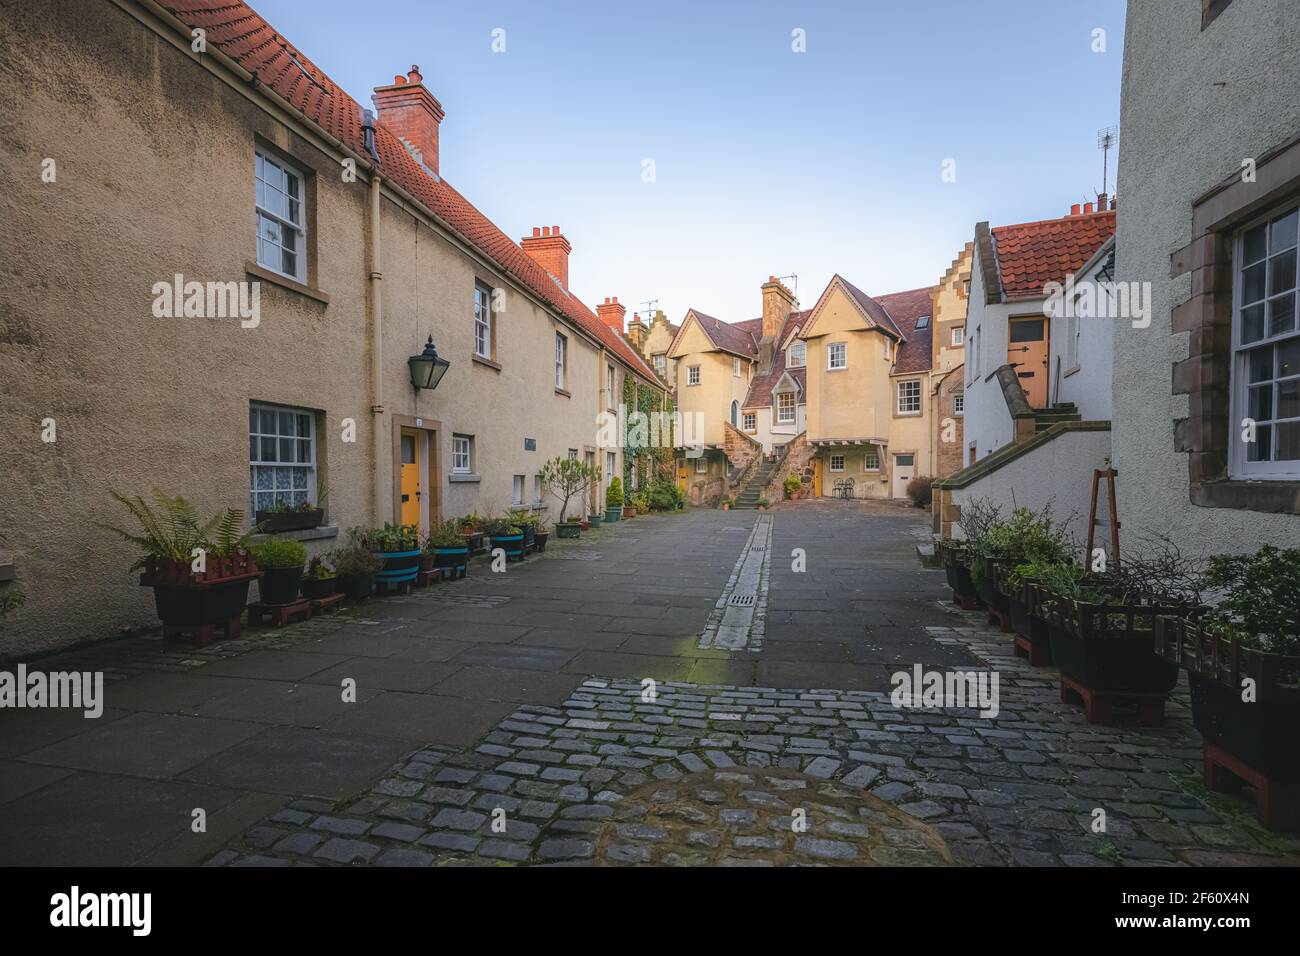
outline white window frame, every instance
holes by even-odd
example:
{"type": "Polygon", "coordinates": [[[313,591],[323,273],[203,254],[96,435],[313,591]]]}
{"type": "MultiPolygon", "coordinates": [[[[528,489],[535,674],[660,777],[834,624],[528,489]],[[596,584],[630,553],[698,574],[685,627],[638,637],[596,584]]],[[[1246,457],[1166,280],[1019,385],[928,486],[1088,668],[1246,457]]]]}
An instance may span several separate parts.
{"type": "Polygon", "coordinates": [[[847,369],[847,343],[843,342],[829,343],[827,347],[827,371],[837,371],[847,369]],[[836,365],[836,358],[838,355],[840,362],[836,365]]]}
{"type": "Polygon", "coordinates": [[[687,367],[687,386],[698,386],[701,382],[701,366],[697,365],[693,365],[687,367]]]}
{"type": "Polygon", "coordinates": [[[880,472],[880,456],[879,447],[872,445],[864,447],[862,461],[862,470],[865,472],[880,472]],[[874,456],[875,460],[874,466],[868,464],[868,456],[874,456]]]}
{"type": "Polygon", "coordinates": [[[832,454],[829,459],[829,470],[833,473],[839,473],[845,471],[845,455],[841,454],[832,454]],[[838,460],[838,467],[836,463],[838,460]]]}
{"type": "Polygon", "coordinates": [[[452,435],[451,472],[455,474],[471,474],[473,470],[473,436],[457,434],[452,435]]]}
{"type": "Polygon", "coordinates": [[[950,338],[950,345],[955,348],[964,346],[965,333],[964,326],[957,326],[951,329],[950,338]]]}
{"type": "Polygon", "coordinates": [[[613,363],[607,363],[606,368],[606,395],[607,408],[613,409],[616,404],[615,398],[616,390],[616,371],[613,363]]]}
{"type": "Polygon", "coordinates": [[[255,259],[259,266],[303,284],[307,281],[308,274],[306,177],[299,168],[258,147],[255,152],[255,259]],[[294,235],[294,247],[290,252],[294,257],[294,271],[286,271],[283,263],[285,230],[294,235]],[[268,220],[277,227],[278,240],[263,235],[262,219],[268,220]],[[271,205],[272,190],[285,198],[285,208],[278,210],[271,205]],[[264,253],[264,246],[277,250],[274,261],[264,253]],[[297,203],[297,217],[292,216],[292,201],[297,203]],[[291,196],[291,188],[297,188],[297,197],[291,196]]]}
{"type": "Polygon", "coordinates": [[[733,377],[740,378],[742,375],[741,360],[737,357],[733,357],[733,377]]]}
{"type": "Polygon", "coordinates": [[[567,454],[568,460],[578,460],[578,449],[574,448],[569,448],[567,454]]]}
{"type": "Polygon", "coordinates": [[[742,429],[747,432],[752,432],[756,431],[756,412],[744,412],[742,415],[742,429]]]}
{"type": "Polygon", "coordinates": [[[526,476],[522,474],[517,474],[513,476],[512,494],[512,505],[523,505],[523,496],[526,476]]]}
{"type": "Polygon", "coordinates": [[[896,413],[901,416],[914,416],[922,414],[922,387],[919,379],[896,381],[896,413]],[[908,407],[904,408],[905,390],[908,407]],[[915,407],[911,407],[914,399],[915,407]]]}
{"type": "MultiPolygon", "coordinates": [[[[1294,202],[1272,209],[1243,226],[1234,236],[1232,347],[1230,368],[1231,414],[1229,433],[1232,439],[1229,456],[1229,477],[1233,479],[1256,479],[1287,480],[1300,478],[1300,460],[1248,461],[1246,442],[1240,440],[1242,421],[1250,416],[1249,352],[1263,348],[1273,348],[1273,363],[1268,382],[1272,391],[1270,409],[1271,418],[1257,422],[1257,430],[1267,427],[1270,432],[1270,452],[1277,454],[1277,424],[1300,423],[1300,416],[1277,419],[1279,384],[1300,382],[1300,370],[1292,370],[1291,374],[1279,377],[1277,347],[1300,341],[1300,314],[1292,314],[1291,330],[1269,335],[1269,302],[1291,293],[1293,309],[1300,309],[1300,287],[1294,285],[1283,293],[1272,294],[1271,268],[1266,266],[1264,296],[1250,307],[1263,305],[1263,336],[1243,344],[1243,304],[1246,234],[1259,226],[1285,217],[1298,210],[1294,202]]],[[[1265,231],[1265,262],[1269,262],[1277,255],[1269,250],[1269,230],[1265,231]]],[[[1300,259],[1300,245],[1282,250],[1282,255],[1294,249],[1300,259]]]]}
{"type": "Polygon", "coordinates": [[[561,332],[555,332],[555,388],[561,391],[565,390],[565,383],[567,379],[567,339],[561,332]]]}
{"type": "Polygon", "coordinates": [[[539,506],[543,501],[543,479],[541,474],[534,474],[533,489],[534,496],[533,503],[539,506]]]}
{"type": "Polygon", "coordinates": [[[966,349],[967,363],[970,369],[970,376],[968,384],[974,384],[978,379],[980,372],[979,325],[972,332],[969,340],[971,345],[966,349]]]}
{"type": "Polygon", "coordinates": [[[666,353],[658,353],[652,356],[652,363],[657,373],[661,376],[666,376],[666,353]]]}
{"type": "Polygon", "coordinates": [[[788,368],[800,368],[806,366],[807,358],[807,343],[803,341],[795,341],[788,347],[786,364],[788,368]]]}
{"type": "Polygon", "coordinates": [[[612,480],[617,472],[617,453],[609,450],[606,454],[606,481],[612,480]]]}
{"type": "Polygon", "coordinates": [[[891,341],[887,336],[884,340],[883,349],[883,357],[884,361],[889,362],[891,359],[891,341]]]}
{"type": "Polygon", "coordinates": [[[707,474],[708,470],[708,460],[706,456],[701,455],[695,459],[695,474],[707,474]]]}
{"type": "Polygon", "coordinates": [[[957,417],[964,417],[964,391],[953,393],[953,414],[957,417]]]}
{"type": "Polygon", "coordinates": [[[316,413],[309,409],[252,402],[249,406],[249,436],[250,518],[255,517],[256,510],[266,510],[279,499],[292,506],[306,500],[315,504],[317,498],[317,458],[316,413]],[[258,473],[264,470],[270,474],[272,488],[258,489],[258,473]],[[309,440],[309,461],[298,461],[301,450],[299,442],[309,440]],[[272,431],[264,431],[263,415],[273,414],[272,431]],[[287,470],[288,487],[280,488],[281,469],[287,470]],[[267,441],[273,442],[272,457],[263,457],[267,441]],[[290,415],[288,427],[292,434],[285,431],[285,423],[281,416],[290,415]],[[307,435],[301,435],[302,418],[306,419],[307,435]],[[285,441],[289,442],[290,457],[285,456],[285,441]],[[252,447],[256,440],[257,450],[252,447]]]}
{"type": "Polygon", "coordinates": [[[1063,374],[1068,375],[1077,372],[1080,368],[1080,356],[1079,341],[1081,333],[1080,318],[1076,309],[1071,309],[1071,314],[1066,317],[1066,343],[1065,368],[1063,374]]]}
{"type": "Polygon", "coordinates": [[[474,292],[474,355],[490,360],[494,360],[492,331],[493,319],[491,308],[491,289],[481,282],[476,281],[474,292]]]}
{"type": "Polygon", "coordinates": [[[795,424],[797,417],[797,395],[792,392],[779,392],[776,396],[776,424],[795,424]],[[786,412],[785,400],[788,400],[788,418],[786,412]]]}

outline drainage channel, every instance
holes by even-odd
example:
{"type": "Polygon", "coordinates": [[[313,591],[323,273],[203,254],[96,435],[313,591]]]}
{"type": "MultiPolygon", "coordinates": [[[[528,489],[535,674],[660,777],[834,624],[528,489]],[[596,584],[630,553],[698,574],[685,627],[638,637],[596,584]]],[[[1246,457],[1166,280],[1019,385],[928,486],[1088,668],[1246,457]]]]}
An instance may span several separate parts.
{"type": "Polygon", "coordinates": [[[755,652],[760,651],[765,628],[766,601],[770,572],[769,556],[771,541],[773,516],[768,513],[759,516],[728,581],[700,637],[699,648],[717,648],[755,652]]]}

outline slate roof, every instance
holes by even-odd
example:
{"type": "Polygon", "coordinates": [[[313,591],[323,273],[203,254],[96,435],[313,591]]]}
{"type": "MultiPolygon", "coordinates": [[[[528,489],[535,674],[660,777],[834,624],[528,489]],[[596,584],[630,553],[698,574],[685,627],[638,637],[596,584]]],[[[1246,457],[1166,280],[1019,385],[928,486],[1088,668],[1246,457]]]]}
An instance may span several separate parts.
{"type": "Polygon", "coordinates": [[[930,316],[932,309],[932,297],[935,287],[931,286],[887,295],[873,297],[875,302],[885,310],[905,339],[897,345],[893,372],[898,373],[911,373],[929,370],[932,366],[931,337],[933,321],[920,330],[916,328],[917,321],[923,316],[930,316]]]}
{"type": "Polygon", "coordinates": [[[1063,282],[1087,262],[1115,231],[1116,211],[1105,211],[993,228],[991,232],[998,274],[1003,292],[1008,299],[1044,297],[1043,287],[1049,282],[1063,282]]]}
{"type": "MultiPolygon", "coordinates": [[[[158,0],[159,4],[189,29],[205,29],[208,44],[236,62],[310,121],[363,157],[362,107],[243,0],[158,0]]],[[[380,119],[376,123],[376,146],[381,159],[381,172],[424,205],[462,237],[537,296],[597,340],[649,383],[660,384],[654,372],[631,346],[603,322],[445,180],[422,167],[380,119]]]]}
{"type": "MultiPolygon", "coordinates": [[[[805,310],[791,313],[777,336],[775,341],[772,367],[767,374],[754,376],[751,380],[748,392],[742,406],[747,409],[761,407],[769,407],[772,403],[772,393],[786,371],[786,351],[779,347],[785,339],[793,326],[802,326],[812,310],[805,310]]],[[[799,386],[799,402],[806,401],[806,366],[787,370],[799,386]]],[[[761,333],[761,319],[757,321],[761,333]]]]}

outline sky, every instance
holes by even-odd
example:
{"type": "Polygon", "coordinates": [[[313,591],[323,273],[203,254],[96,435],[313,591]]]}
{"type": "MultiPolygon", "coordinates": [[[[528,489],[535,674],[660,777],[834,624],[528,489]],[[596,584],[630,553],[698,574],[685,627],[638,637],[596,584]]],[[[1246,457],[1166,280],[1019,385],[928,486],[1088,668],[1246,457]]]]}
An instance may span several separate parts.
{"type": "MultiPolygon", "coordinates": [[[[614,295],[633,313],[651,299],[676,322],[690,307],[731,322],[761,315],[760,285],[771,275],[784,276],[808,309],[837,272],[873,296],[935,284],[983,219],[997,225],[1058,217],[1103,189],[1098,130],[1118,125],[1125,0],[803,0],[665,0],[659,1],[505,0],[249,0],[255,9],[364,106],[371,106],[371,91],[416,64],[447,114],[440,127],[440,169],[447,180],[516,241],[537,226],[559,225],[571,244],[570,288],[590,306],[614,295]]],[[[1115,192],[1116,150],[1110,151],[1110,192],[1115,192]]]]}

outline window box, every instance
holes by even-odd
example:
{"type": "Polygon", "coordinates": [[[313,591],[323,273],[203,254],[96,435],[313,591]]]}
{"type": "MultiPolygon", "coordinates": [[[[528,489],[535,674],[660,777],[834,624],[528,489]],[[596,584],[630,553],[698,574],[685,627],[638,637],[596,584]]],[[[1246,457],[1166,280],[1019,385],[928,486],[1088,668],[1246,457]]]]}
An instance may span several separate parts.
{"type": "Polygon", "coordinates": [[[284,511],[280,512],[260,510],[255,513],[255,523],[262,533],[273,534],[290,531],[309,530],[319,527],[324,521],[324,508],[302,511],[284,511]]]}

